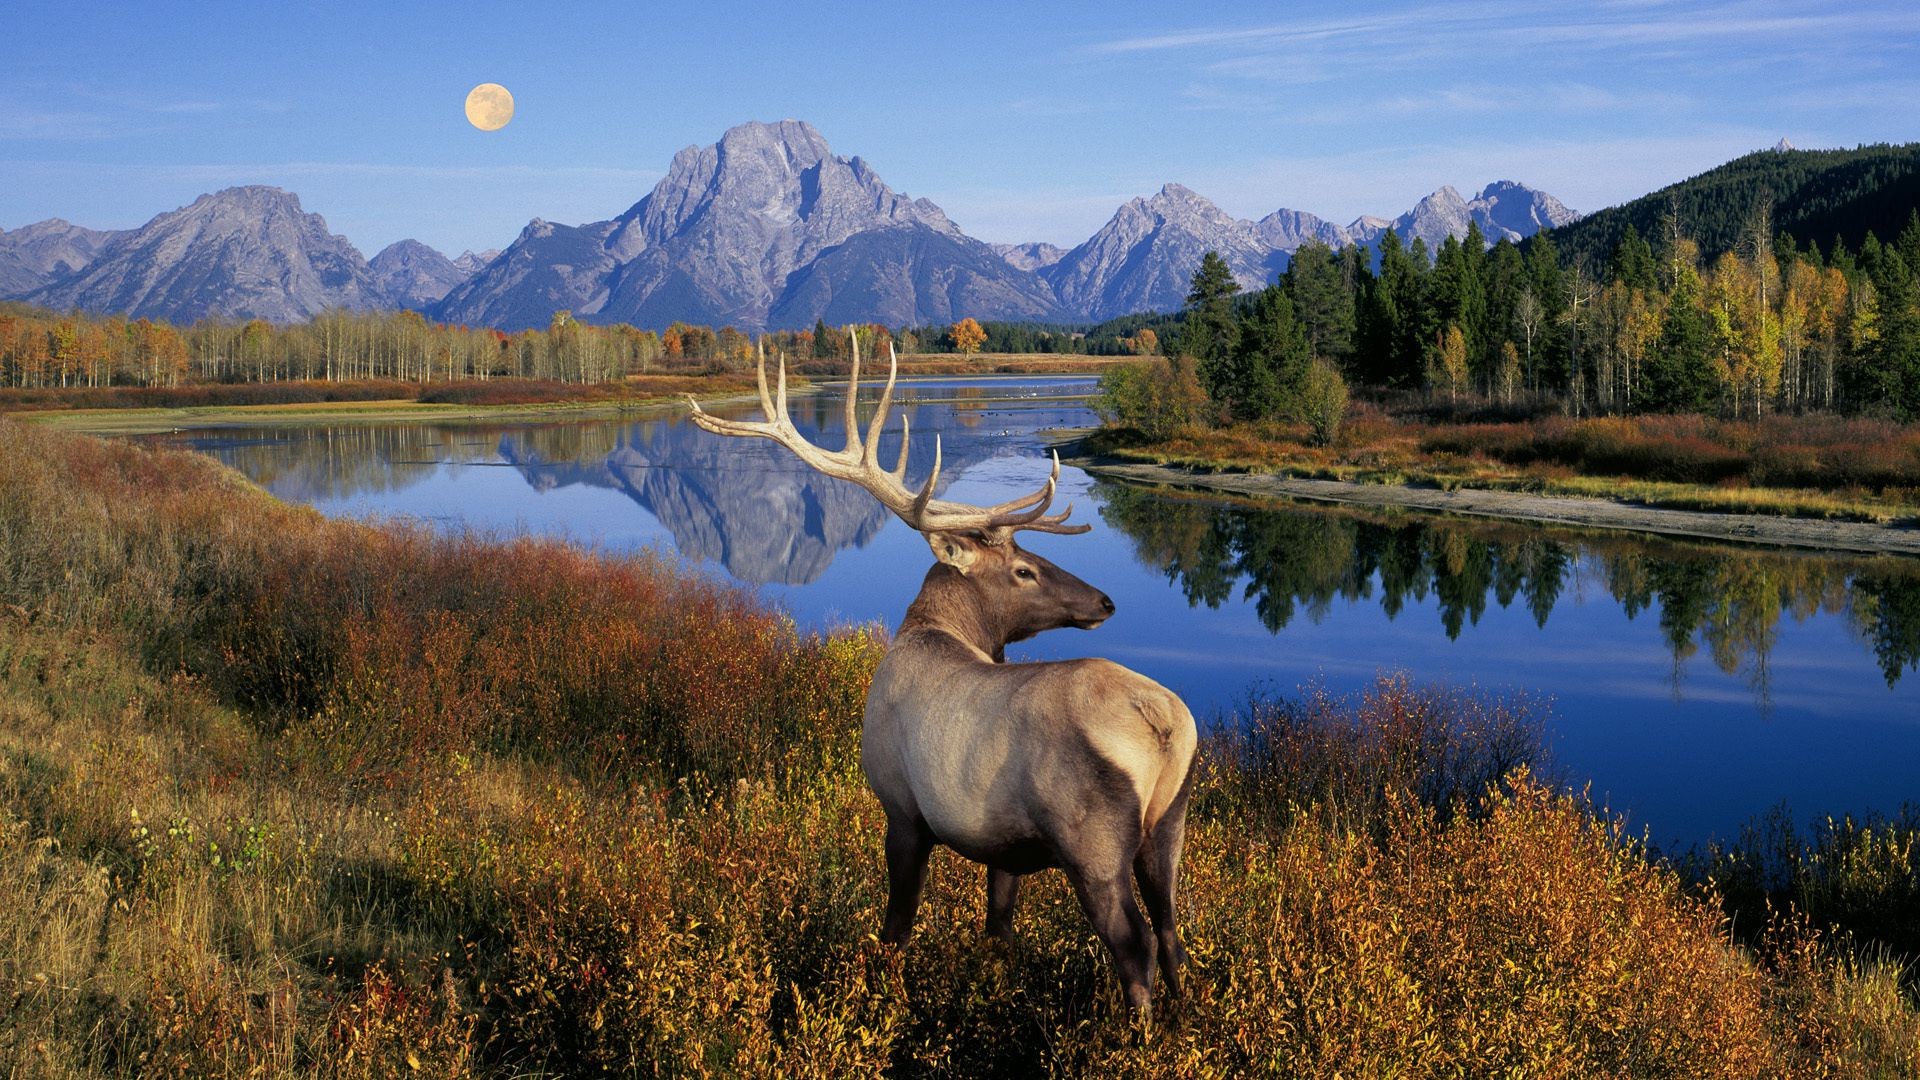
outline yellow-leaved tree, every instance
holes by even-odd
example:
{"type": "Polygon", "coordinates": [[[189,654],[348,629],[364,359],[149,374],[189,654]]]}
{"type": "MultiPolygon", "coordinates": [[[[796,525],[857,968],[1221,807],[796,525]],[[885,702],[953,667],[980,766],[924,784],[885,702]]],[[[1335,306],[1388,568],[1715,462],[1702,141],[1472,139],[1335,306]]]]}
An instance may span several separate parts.
{"type": "Polygon", "coordinates": [[[965,354],[977,353],[985,343],[987,335],[985,331],[975,319],[970,317],[957,321],[950,330],[950,336],[956,351],[965,354]]]}

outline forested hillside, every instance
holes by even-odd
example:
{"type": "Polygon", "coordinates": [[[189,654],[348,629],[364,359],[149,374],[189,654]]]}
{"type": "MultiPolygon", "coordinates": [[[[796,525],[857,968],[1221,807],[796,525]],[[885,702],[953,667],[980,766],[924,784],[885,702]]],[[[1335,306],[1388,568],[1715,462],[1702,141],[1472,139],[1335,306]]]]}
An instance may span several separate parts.
{"type": "Polygon", "coordinates": [[[1830,247],[1837,236],[1849,249],[1858,250],[1870,230],[1883,242],[1898,234],[1920,200],[1920,142],[1894,146],[1876,145],[1847,150],[1770,150],[1755,152],[1622,205],[1602,210],[1550,231],[1555,246],[1570,263],[1584,262],[1591,268],[1603,267],[1630,227],[1649,238],[1661,235],[1674,219],[1708,261],[1739,246],[1758,206],[1770,204],[1773,230],[1800,243],[1830,247]]]}

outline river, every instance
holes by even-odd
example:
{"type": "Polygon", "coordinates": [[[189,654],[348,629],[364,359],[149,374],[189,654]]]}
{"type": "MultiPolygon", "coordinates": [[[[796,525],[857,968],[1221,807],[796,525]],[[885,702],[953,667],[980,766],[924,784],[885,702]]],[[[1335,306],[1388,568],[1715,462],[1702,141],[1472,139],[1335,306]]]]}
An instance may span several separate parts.
{"type": "MultiPolygon", "coordinates": [[[[1009,649],[1010,660],[1105,655],[1172,687],[1205,719],[1262,688],[1288,694],[1317,681],[1336,693],[1354,693],[1382,672],[1551,698],[1550,748],[1558,770],[1663,848],[1735,835],[1743,823],[1783,802],[1801,823],[1816,815],[1889,811],[1920,797],[1920,559],[1837,557],[1401,513],[1384,515],[1302,505],[1266,508],[1114,485],[1064,467],[1058,500],[1095,529],[1084,537],[1024,534],[1021,543],[1109,592],[1119,610],[1097,631],[1058,630],[1009,649]]],[[[708,436],[675,413],[641,419],[187,431],[157,439],[215,455],[280,496],[340,516],[418,519],[446,527],[554,535],[613,551],[653,546],[754,589],[810,628],[899,620],[931,560],[924,542],[857,488],[813,474],[769,442],[708,436]]],[[[915,380],[896,395],[914,433],[909,479],[916,487],[930,468],[935,432],[944,444],[943,498],[986,505],[1035,489],[1045,477],[1044,432],[1093,424],[1087,378],[1024,378],[915,380]]],[[[840,387],[795,402],[798,428],[829,449],[843,444],[840,387]]],[[[897,449],[897,420],[881,451],[889,463],[897,449]]],[[[756,406],[718,412],[757,419],[756,406]]]]}

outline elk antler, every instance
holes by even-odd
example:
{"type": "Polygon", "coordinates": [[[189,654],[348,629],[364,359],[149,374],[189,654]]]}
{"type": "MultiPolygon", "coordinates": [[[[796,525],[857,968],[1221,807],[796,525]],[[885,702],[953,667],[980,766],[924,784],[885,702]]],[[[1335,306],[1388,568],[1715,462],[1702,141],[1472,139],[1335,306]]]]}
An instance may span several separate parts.
{"type": "Polygon", "coordinates": [[[958,531],[983,531],[991,543],[1002,543],[1019,529],[1070,535],[1088,532],[1090,525],[1064,525],[1072,505],[1055,515],[1045,514],[1054,496],[1060,467],[1056,451],[1048,480],[1038,491],[989,508],[933,499],[942,464],[938,433],[933,471],[917,494],[904,485],[910,435],[906,418],[902,416],[902,443],[895,468],[885,471],[876,460],[878,442],[886,421],[897,374],[897,358],[889,341],[889,376],[863,444],[855,414],[860,364],[857,337],[849,330],[854,359],[845,404],[847,445],[837,453],[815,446],[797,431],[787,413],[785,355],[780,356],[776,396],[770,398],[766,380],[764,343],[758,349],[757,385],[765,421],[738,421],[719,418],[705,412],[689,393],[693,421],[705,430],[721,435],[766,437],[786,448],[818,472],[859,485],[918,532],[927,533],[958,531]]]}

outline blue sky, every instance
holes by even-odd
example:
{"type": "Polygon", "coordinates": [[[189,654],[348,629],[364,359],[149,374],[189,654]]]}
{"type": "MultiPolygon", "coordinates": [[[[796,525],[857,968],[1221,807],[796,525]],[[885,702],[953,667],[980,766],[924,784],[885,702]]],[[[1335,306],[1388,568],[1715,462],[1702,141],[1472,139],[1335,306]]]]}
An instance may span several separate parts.
{"type": "Polygon", "coordinates": [[[260,182],[287,187],[368,253],[410,235],[448,252],[506,245],[532,216],[572,224],[615,216],[648,192],[675,151],[748,119],[811,121],[840,155],[863,155],[894,189],[933,199],[974,236],[1077,244],[1127,199],[1178,180],[1243,218],[1290,206],[1343,222],[1365,212],[1393,216],[1444,183],[1472,191],[1495,179],[1522,180],[1585,212],[1622,201],[1785,137],[1802,148],[1920,140],[1920,6],[1907,3],[1673,2],[1288,5],[1106,2],[1094,4],[644,3],[619,4],[87,3],[10,0],[0,21],[11,44],[0,77],[0,228],[57,216],[99,228],[129,227],[223,185],[260,182]],[[515,121],[496,134],[473,130],[460,112],[465,92],[483,80],[506,84],[517,100],[515,121]]]}

